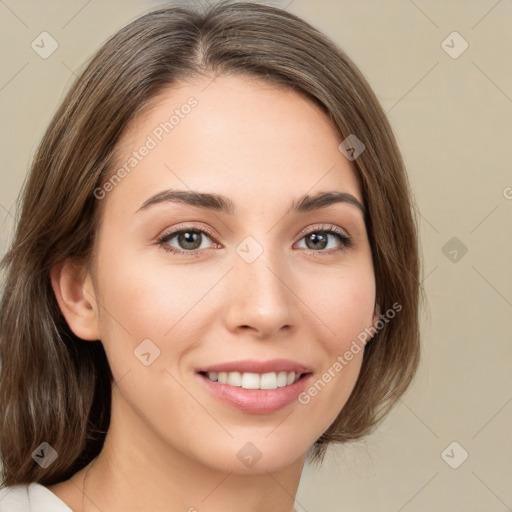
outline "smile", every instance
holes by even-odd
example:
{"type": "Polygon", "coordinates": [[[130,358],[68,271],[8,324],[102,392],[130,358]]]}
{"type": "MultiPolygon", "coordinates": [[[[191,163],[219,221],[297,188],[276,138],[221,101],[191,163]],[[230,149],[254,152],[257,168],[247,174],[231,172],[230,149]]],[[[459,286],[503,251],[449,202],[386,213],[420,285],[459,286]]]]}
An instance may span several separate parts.
{"type": "Polygon", "coordinates": [[[256,414],[270,414],[298,402],[298,395],[305,389],[313,375],[312,373],[296,374],[292,372],[269,372],[261,375],[250,372],[219,372],[216,381],[212,380],[212,372],[203,373],[199,372],[197,376],[212,396],[223,403],[245,413],[256,414]],[[234,384],[222,383],[219,378],[227,380],[231,374],[234,384]],[[281,387],[277,386],[277,381],[283,382],[286,375],[286,384],[281,387]],[[254,387],[248,388],[243,387],[241,383],[254,387]],[[269,388],[259,387],[266,385],[275,387],[269,388]],[[291,383],[287,384],[289,378],[291,383]]]}
{"type": "Polygon", "coordinates": [[[241,372],[236,371],[232,372],[203,372],[211,381],[235,387],[241,387],[245,389],[259,389],[270,390],[288,386],[299,380],[301,376],[299,373],[282,371],[265,373],[261,374],[249,372],[241,372]]]}

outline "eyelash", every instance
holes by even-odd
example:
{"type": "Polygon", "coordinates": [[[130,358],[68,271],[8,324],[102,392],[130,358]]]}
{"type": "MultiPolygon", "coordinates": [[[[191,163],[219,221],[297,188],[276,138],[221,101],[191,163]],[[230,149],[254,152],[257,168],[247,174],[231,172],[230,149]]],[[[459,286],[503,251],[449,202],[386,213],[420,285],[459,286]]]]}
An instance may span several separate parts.
{"type": "MultiPolygon", "coordinates": [[[[193,232],[208,235],[214,242],[215,234],[207,228],[199,228],[191,226],[165,233],[157,240],[158,245],[164,250],[174,254],[192,256],[199,254],[203,249],[190,250],[190,251],[179,250],[168,245],[168,242],[177,235],[186,232],[193,232]]],[[[326,226],[322,225],[319,229],[318,227],[301,233],[299,241],[310,234],[320,232],[333,235],[341,242],[342,247],[340,248],[328,251],[321,250],[317,251],[308,249],[308,251],[317,255],[330,255],[348,249],[352,246],[352,238],[335,225],[330,225],[326,226]]]]}

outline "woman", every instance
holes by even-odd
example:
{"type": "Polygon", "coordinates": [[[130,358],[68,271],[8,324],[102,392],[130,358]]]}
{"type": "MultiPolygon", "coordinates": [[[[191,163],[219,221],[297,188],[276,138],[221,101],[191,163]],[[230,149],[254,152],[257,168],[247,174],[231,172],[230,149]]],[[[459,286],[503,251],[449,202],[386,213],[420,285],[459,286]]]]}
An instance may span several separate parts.
{"type": "Polygon", "coordinates": [[[43,137],[25,188],[15,239],[3,262],[7,277],[1,305],[0,443],[5,484],[0,493],[0,510],[113,511],[141,510],[262,511],[292,512],[305,459],[321,462],[329,444],[357,439],[371,432],[409,385],[419,359],[418,305],[419,271],[416,231],[406,173],[392,130],[372,90],[353,62],[335,44],[304,21],[278,8],[250,3],[220,2],[202,10],[173,6],[147,14],[120,30],[99,50],[72,87],[43,137]]]}

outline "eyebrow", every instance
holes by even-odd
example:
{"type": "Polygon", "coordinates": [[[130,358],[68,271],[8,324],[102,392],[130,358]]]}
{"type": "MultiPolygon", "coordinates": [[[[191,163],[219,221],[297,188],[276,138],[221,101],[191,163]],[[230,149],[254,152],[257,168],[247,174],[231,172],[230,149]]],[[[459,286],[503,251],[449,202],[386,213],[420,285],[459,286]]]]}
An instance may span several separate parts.
{"type": "MultiPolygon", "coordinates": [[[[213,193],[207,193],[194,191],[176,190],[164,190],[148,198],[135,213],[145,210],[156,204],[171,202],[176,202],[233,215],[237,212],[232,200],[228,197],[213,193]]],[[[337,203],[344,203],[352,205],[359,209],[366,218],[366,209],[357,198],[348,193],[339,191],[328,191],[326,192],[320,192],[312,196],[306,194],[294,200],[291,205],[287,213],[304,213],[324,208],[337,203]]]]}

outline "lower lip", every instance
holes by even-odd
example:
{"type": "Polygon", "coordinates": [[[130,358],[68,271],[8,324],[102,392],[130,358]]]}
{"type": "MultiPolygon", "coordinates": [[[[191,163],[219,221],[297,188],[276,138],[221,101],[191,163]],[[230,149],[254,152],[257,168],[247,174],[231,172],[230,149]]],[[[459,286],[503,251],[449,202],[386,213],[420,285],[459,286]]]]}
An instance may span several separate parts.
{"type": "Polygon", "coordinates": [[[200,379],[215,396],[222,401],[238,409],[248,413],[257,414],[266,414],[274,412],[281,409],[295,401],[300,393],[303,391],[312,374],[306,374],[293,384],[271,390],[247,389],[213,381],[201,374],[197,374],[200,379]]]}

